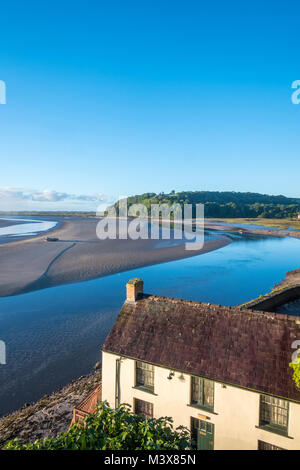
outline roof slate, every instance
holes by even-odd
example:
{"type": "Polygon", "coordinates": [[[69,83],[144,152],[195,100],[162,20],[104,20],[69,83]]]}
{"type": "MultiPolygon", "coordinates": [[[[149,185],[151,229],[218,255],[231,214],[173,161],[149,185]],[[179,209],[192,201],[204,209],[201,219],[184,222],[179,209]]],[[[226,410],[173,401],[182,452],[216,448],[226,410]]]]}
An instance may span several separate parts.
{"type": "Polygon", "coordinates": [[[125,302],[114,325],[103,346],[103,351],[133,358],[171,369],[182,371],[188,373],[290,399],[300,401],[300,392],[296,387],[292,379],[292,369],[288,368],[291,360],[293,340],[300,339],[300,324],[299,317],[247,310],[236,307],[229,307],[143,294],[134,304],[125,302]]]}

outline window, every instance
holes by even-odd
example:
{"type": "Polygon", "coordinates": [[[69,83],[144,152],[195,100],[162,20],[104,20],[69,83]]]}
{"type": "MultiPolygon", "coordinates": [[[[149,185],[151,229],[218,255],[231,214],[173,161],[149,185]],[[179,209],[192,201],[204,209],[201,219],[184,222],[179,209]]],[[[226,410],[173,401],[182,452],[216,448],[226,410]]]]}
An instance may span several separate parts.
{"type": "Polygon", "coordinates": [[[258,443],[258,450],[284,450],[284,449],[268,443],[259,440],[258,443]]]}
{"type": "Polygon", "coordinates": [[[289,405],[288,401],[267,395],[260,395],[260,426],[266,426],[271,428],[276,431],[276,430],[280,431],[287,432],[288,426],[288,413],[289,405]]]}
{"type": "Polygon", "coordinates": [[[140,414],[144,415],[147,418],[152,418],[153,416],[153,404],[139,399],[134,399],[134,404],[135,404],[134,408],[135,410],[135,414],[140,414]]]}
{"type": "Polygon", "coordinates": [[[198,377],[193,376],[191,379],[191,404],[196,405],[203,408],[212,410],[214,406],[214,382],[210,380],[198,377]]]}
{"type": "Polygon", "coordinates": [[[144,388],[149,391],[154,391],[154,366],[140,361],[136,361],[136,386],[144,388]]]}

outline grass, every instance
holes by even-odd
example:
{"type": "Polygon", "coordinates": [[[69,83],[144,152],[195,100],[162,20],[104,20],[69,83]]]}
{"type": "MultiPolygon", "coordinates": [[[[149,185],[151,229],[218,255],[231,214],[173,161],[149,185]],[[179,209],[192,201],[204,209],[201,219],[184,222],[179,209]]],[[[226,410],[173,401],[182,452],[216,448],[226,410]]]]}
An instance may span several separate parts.
{"type": "Polygon", "coordinates": [[[300,229],[300,220],[282,219],[276,219],[254,218],[212,218],[211,220],[230,223],[241,223],[246,224],[263,225],[267,227],[272,227],[289,228],[300,229]]]}

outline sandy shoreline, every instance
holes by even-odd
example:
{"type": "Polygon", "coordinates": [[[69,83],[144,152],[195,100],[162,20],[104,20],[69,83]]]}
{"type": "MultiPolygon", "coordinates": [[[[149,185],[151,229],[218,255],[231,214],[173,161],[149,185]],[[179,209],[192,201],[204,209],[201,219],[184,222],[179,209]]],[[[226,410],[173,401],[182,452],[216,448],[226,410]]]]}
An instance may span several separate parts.
{"type": "Polygon", "coordinates": [[[45,242],[45,235],[41,235],[0,245],[0,297],[15,295],[52,286],[88,280],[132,269],[194,256],[218,249],[230,243],[230,239],[220,233],[218,239],[206,241],[203,249],[196,251],[186,251],[183,243],[172,247],[169,240],[119,240],[99,240],[96,236],[96,226],[99,219],[89,218],[75,218],[62,220],[59,227],[51,231],[51,236],[60,238],[58,242],[45,242]]]}
{"type": "Polygon", "coordinates": [[[215,230],[228,231],[239,231],[243,233],[253,234],[266,236],[279,237],[281,238],[286,237],[300,238],[300,230],[286,229],[274,230],[266,228],[265,229],[251,228],[246,228],[246,226],[230,226],[230,224],[215,223],[206,221],[205,226],[206,228],[210,228],[215,230]]]}
{"type": "MultiPolygon", "coordinates": [[[[128,240],[99,240],[96,236],[96,226],[99,219],[88,217],[69,218],[59,220],[59,226],[51,230],[51,236],[59,238],[58,242],[45,242],[45,233],[34,237],[5,243],[0,245],[0,297],[10,296],[54,286],[93,279],[129,270],[194,256],[218,249],[232,242],[225,232],[241,231],[242,233],[276,237],[284,237],[288,236],[300,238],[300,232],[292,230],[285,230],[277,231],[265,229],[250,229],[229,226],[225,224],[215,224],[206,220],[205,228],[215,230],[218,238],[214,240],[207,240],[202,250],[196,251],[186,251],[183,242],[173,247],[169,240],[128,240]]],[[[10,222],[0,220],[0,226],[10,222]]]]}
{"type": "Polygon", "coordinates": [[[300,238],[300,232],[291,229],[283,230],[277,230],[279,231],[265,229],[261,229],[261,230],[256,229],[254,230],[247,230],[248,233],[254,233],[258,235],[263,235],[267,236],[280,237],[280,238],[287,237],[300,238]]]}

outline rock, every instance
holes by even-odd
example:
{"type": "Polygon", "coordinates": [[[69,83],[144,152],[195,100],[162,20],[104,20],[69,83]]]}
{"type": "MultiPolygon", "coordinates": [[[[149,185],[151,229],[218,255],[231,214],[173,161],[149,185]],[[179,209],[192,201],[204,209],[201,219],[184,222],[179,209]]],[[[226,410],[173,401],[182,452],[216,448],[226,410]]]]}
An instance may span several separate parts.
{"type": "Polygon", "coordinates": [[[23,442],[33,442],[37,439],[42,439],[56,436],[58,433],[67,431],[71,423],[73,408],[87,396],[101,381],[101,367],[97,363],[94,371],[90,374],[86,376],[82,376],[60,390],[40,399],[37,403],[25,403],[22,408],[6,416],[0,418],[0,449],[8,441],[15,438],[19,439],[23,442]]]}

